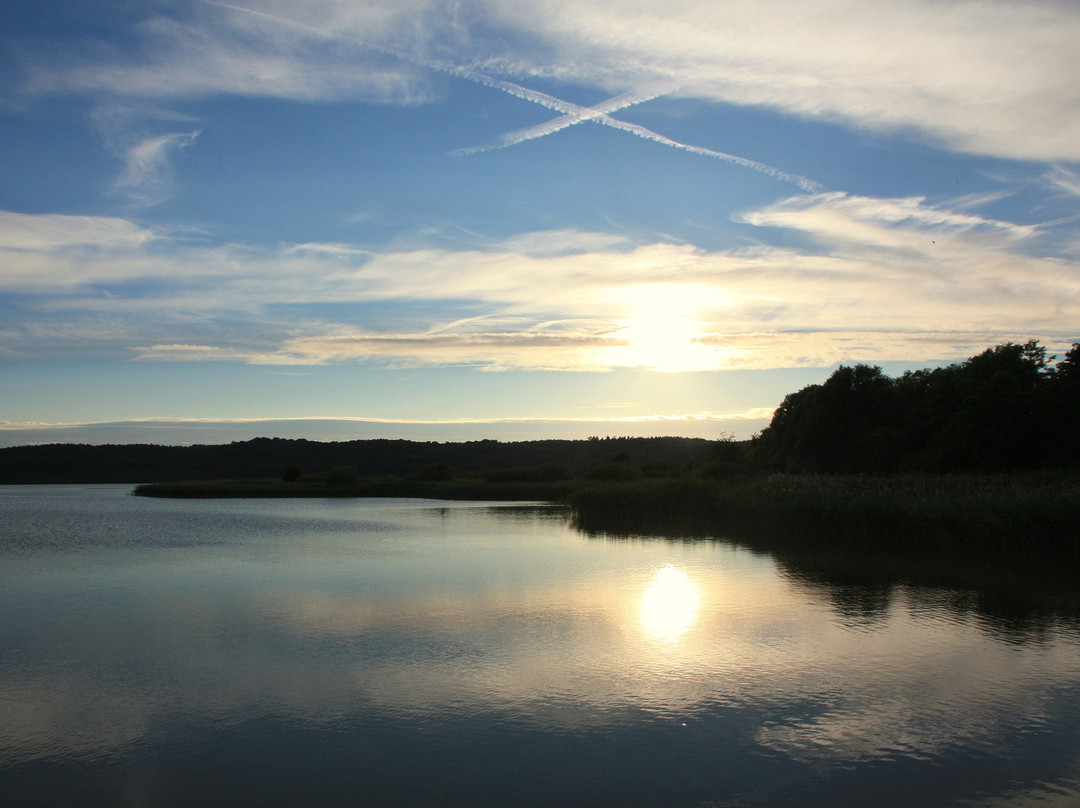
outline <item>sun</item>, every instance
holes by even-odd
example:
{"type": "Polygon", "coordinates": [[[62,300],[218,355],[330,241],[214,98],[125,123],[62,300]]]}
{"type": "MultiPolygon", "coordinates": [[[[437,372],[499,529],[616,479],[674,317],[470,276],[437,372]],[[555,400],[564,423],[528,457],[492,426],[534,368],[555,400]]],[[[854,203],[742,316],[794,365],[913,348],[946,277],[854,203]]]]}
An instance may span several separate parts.
{"type": "Polygon", "coordinates": [[[627,315],[618,322],[620,326],[615,335],[624,343],[614,350],[615,364],[630,367],[640,367],[662,372],[696,371],[714,369],[719,366],[720,352],[701,341],[702,333],[698,316],[704,301],[694,288],[675,285],[639,286],[625,291],[627,315]]]}

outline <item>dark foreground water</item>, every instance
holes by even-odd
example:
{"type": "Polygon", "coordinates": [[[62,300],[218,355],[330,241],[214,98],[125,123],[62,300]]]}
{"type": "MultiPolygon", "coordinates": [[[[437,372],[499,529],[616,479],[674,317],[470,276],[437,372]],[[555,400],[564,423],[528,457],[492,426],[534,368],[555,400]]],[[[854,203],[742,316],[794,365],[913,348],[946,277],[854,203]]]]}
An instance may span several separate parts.
{"type": "Polygon", "coordinates": [[[1080,806],[1080,610],[1069,578],[972,564],[970,580],[956,585],[945,572],[913,572],[896,558],[881,562],[754,551],[722,541],[617,540],[578,533],[561,510],[408,500],[175,501],[128,497],[128,487],[0,487],[0,804],[7,806],[1080,806]]]}

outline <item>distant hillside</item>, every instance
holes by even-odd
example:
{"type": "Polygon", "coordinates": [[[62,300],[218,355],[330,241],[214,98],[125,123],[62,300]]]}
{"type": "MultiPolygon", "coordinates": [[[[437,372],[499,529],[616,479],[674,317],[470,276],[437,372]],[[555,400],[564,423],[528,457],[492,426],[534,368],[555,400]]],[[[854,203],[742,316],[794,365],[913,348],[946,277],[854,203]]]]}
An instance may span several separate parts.
{"type": "Polygon", "coordinates": [[[224,445],[169,446],[139,444],[121,445],[54,444],[0,448],[0,484],[165,482],[245,478],[280,478],[289,467],[297,467],[305,473],[320,473],[338,466],[352,466],[362,475],[409,474],[435,464],[445,464],[459,472],[488,472],[558,463],[577,469],[624,454],[637,463],[665,463],[680,466],[706,459],[714,442],[696,438],[663,437],[659,438],[591,438],[587,440],[545,440],[520,442],[476,441],[456,443],[419,442],[387,439],[328,442],[275,438],[261,438],[224,445]]]}

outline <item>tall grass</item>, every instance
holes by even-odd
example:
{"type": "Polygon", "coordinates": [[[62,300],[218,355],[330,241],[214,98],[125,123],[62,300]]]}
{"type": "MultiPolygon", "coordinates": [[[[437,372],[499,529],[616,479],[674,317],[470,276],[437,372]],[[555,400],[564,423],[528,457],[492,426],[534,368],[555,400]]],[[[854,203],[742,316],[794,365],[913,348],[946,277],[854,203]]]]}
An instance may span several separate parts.
{"type": "Polygon", "coordinates": [[[641,528],[662,532],[664,522],[687,533],[785,531],[796,536],[869,543],[898,542],[917,544],[957,542],[1080,549],[1080,475],[1060,473],[1020,475],[894,476],[887,477],[770,475],[716,481],[667,481],[593,487],[571,495],[581,526],[588,530],[626,531],[641,528]]]}
{"type": "Polygon", "coordinates": [[[748,475],[709,480],[692,476],[631,480],[519,480],[464,478],[431,481],[412,478],[362,478],[336,484],[320,479],[288,483],[278,480],[246,480],[158,484],[136,488],[138,495],[174,497],[416,497],[435,499],[568,502],[573,506],[577,523],[584,531],[614,535],[650,534],[675,536],[776,534],[866,545],[888,543],[910,546],[957,544],[1041,548],[1080,551],[1080,473],[1059,471],[1026,474],[865,476],[748,475]]]}
{"type": "Polygon", "coordinates": [[[429,480],[389,477],[371,477],[335,484],[319,480],[300,482],[285,482],[275,479],[199,481],[138,485],[132,493],[139,496],[174,498],[314,498],[381,497],[511,501],[563,501],[577,484],[571,481],[527,482],[488,482],[472,478],[457,478],[449,480],[429,480]]]}

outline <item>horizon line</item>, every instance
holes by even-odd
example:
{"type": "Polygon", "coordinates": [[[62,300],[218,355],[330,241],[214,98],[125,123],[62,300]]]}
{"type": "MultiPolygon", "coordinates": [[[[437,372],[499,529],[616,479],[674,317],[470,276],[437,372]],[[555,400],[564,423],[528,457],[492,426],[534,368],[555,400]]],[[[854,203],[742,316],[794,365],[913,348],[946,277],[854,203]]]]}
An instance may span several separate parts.
{"type": "Polygon", "coordinates": [[[249,425],[267,423],[335,422],[395,426],[456,426],[514,424],[556,424],[649,423],[687,421],[693,422],[714,421],[759,420],[771,417],[776,408],[752,408],[740,413],[716,413],[705,411],[695,413],[616,416],[581,416],[534,417],[522,416],[494,418],[416,419],[402,419],[356,416],[277,416],[255,417],[208,417],[156,416],[137,418],[76,422],[56,422],[34,421],[20,422],[0,421],[0,431],[13,431],[37,429],[59,429],[126,426],[178,426],[249,425]]]}

